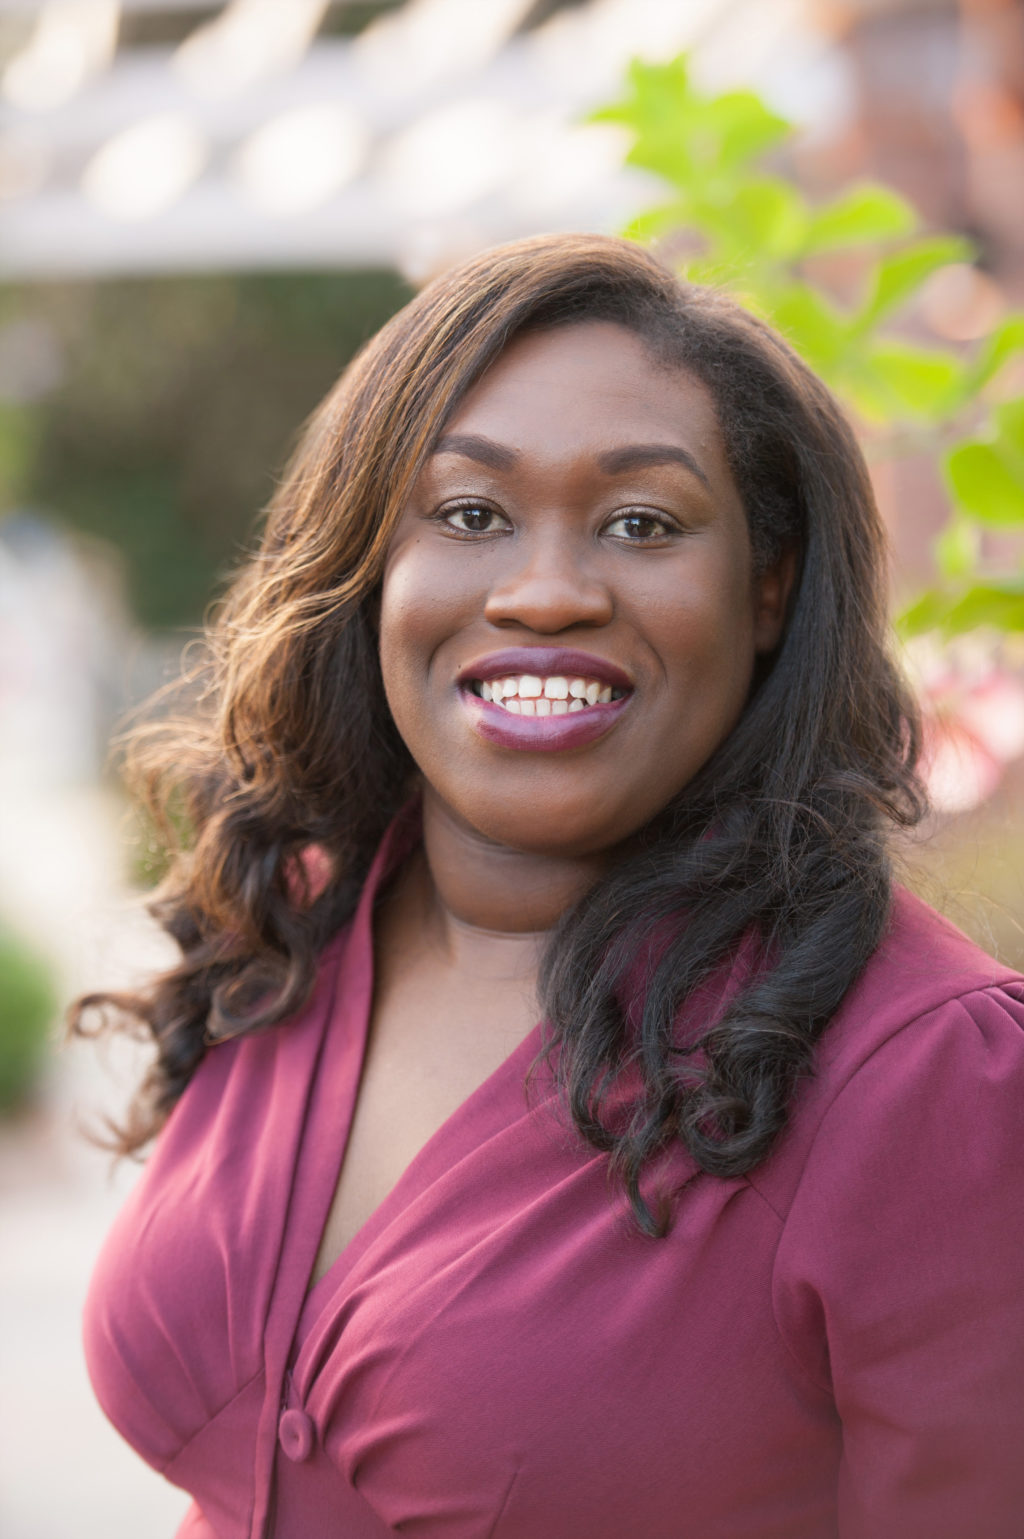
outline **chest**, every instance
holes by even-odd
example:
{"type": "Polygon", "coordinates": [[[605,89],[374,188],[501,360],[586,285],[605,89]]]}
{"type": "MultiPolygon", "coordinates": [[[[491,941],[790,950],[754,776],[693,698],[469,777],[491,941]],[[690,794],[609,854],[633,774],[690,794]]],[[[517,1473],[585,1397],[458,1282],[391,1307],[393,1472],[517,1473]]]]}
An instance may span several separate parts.
{"type": "Polygon", "coordinates": [[[635,1532],[654,1539],[820,1539],[834,1531],[827,1517],[834,1490],[837,1428],[833,1409],[823,1394],[813,1404],[793,1391],[787,1355],[770,1319],[771,1271],[778,1219],[742,1183],[695,1188],[679,1230],[657,1247],[633,1233],[608,1193],[604,1163],[570,1150],[549,1114],[513,1116],[482,1126],[479,1141],[460,1138],[428,1191],[406,1186],[396,1221],[377,1230],[372,1249],[353,1247],[360,1257],[305,1331],[290,1381],[288,1406],[308,1418],[314,1433],[307,1463],[276,1462],[283,1536],[319,1532],[312,1518],[327,1511],[344,1514],[347,1533],[377,1537],[407,1530],[454,1539],[535,1539],[538,1534],[609,1539],[635,1532]]]}
{"type": "MultiPolygon", "coordinates": [[[[318,1053],[316,1023],[248,1039],[212,1054],[166,1137],[127,1225],[133,1243],[112,1250],[103,1296],[117,1317],[117,1347],[106,1352],[107,1387],[131,1436],[171,1478],[193,1491],[218,1534],[234,1539],[265,1533],[259,1514],[274,1479],[280,1537],[335,1532],[371,1539],[406,1528],[451,1539],[531,1539],[544,1532],[604,1539],[639,1531],[648,1539],[819,1539],[835,1476],[835,1412],[825,1395],[807,1401],[771,1319],[771,1283],[778,1219],[744,1183],[699,1183],[689,1192],[670,1240],[655,1245],[633,1232],[609,1192],[605,1159],[571,1139],[541,1070],[527,1100],[522,1087],[540,1039],[532,1032],[479,1091],[462,1102],[390,1196],[294,1330],[323,1214],[323,1176],[337,1131],[354,1123],[353,1088],[361,1066],[366,1107],[400,1110],[393,1069],[408,1064],[407,1109],[425,1079],[438,1079],[454,1097],[506,1046],[497,1025],[513,1034],[531,1017],[519,990],[519,1017],[494,983],[473,1009],[428,1010],[425,976],[399,968],[398,985],[416,995],[420,1014],[385,1012],[390,988],[377,990],[372,1050],[361,1051],[367,994],[353,969],[322,993],[332,1024],[318,1053]],[[456,1087],[439,1045],[456,1041],[476,1067],[456,1087]],[[139,1429],[138,1365],[144,1356],[153,1425],[139,1429]],[[278,1445],[282,1403],[304,1441],[278,1445]],[[435,1042],[437,1072],[409,1046],[414,1018],[419,1045],[435,1042]]],[[[365,1150],[388,1156],[369,1119],[365,1150]]]]}
{"type": "Polygon", "coordinates": [[[413,1161],[463,1103],[499,1068],[536,1023],[534,977],[500,966],[475,979],[428,954],[412,952],[403,965],[396,957],[383,960],[378,970],[355,1109],[345,1142],[341,1169],[317,1257],[314,1282],[325,1273],[390,1192],[413,1161]]]}

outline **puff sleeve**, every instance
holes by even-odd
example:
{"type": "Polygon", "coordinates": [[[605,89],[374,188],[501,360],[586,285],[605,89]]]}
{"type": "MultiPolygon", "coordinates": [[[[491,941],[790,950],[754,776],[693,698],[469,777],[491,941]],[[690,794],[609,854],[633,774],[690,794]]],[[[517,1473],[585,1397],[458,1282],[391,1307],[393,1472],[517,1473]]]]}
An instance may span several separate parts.
{"type": "Polygon", "coordinates": [[[785,1223],[775,1266],[772,1298],[777,1325],[803,1376],[831,1390],[843,1430],[837,1497],[839,1539],[1020,1539],[1024,1534],[1024,1006],[1011,989],[992,986],[947,1002],[892,1034],[851,1073],[820,1122],[785,1223]]]}

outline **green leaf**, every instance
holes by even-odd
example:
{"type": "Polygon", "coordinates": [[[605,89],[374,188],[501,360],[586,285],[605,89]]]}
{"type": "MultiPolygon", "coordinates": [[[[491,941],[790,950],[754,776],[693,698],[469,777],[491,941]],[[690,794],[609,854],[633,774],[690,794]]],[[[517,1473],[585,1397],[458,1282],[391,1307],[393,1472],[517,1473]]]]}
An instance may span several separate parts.
{"type": "Polygon", "coordinates": [[[671,116],[678,104],[686,102],[691,94],[688,70],[685,55],[679,55],[665,64],[650,64],[638,58],[631,59],[627,67],[627,94],[622,99],[591,111],[585,121],[598,122],[618,122],[639,129],[671,116]]]}
{"type": "Polygon", "coordinates": [[[800,249],[804,241],[807,219],[807,206],[801,194],[790,184],[781,179],[768,177],[750,181],[742,187],[732,202],[731,211],[735,234],[740,244],[752,246],[757,258],[770,257],[776,259],[790,256],[800,249]]]}
{"type": "Polygon", "coordinates": [[[710,182],[719,184],[717,202],[726,203],[738,189],[737,179],[746,163],[787,135],[792,125],[772,112],[752,92],[736,91],[708,99],[691,86],[684,55],[664,64],[649,64],[636,59],[629,65],[629,92],[623,100],[589,114],[588,121],[620,123],[633,131],[635,138],[626,160],[631,164],[653,172],[691,195],[710,182]]]}
{"type": "Polygon", "coordinates": [[[1014,527],[1024,522],[1024,479],[1011,468],[995,443],[969,442],[953,449],[945,458],[944,471],[955,500],[961,509],[987,527],[1014,527]]]}
{"type": "Polygon", "coordinates": [[[684,56],[665,64],[653,66],[635,58],[628,67],[628,89],[625,98],[589,114],[587,121],[620,123],[634,133],[634,142],[627,156],[628,163],[650,170],[685,189],[696,171],[690,148],[693,137],[693,117],[701,104],[691,91],[684,56]]]}
{"type": "Polygon", "coordinates": [[[899,635],[906,639],[940,628],[950,606],[949,596],[940,590],[929,589],[895,616],[894,625],[899,635]]]}
{"type": "Polygon", "coordinates": [[[940,623],[947,636],[958,635],[984,626],[1008,632],[1024,631],[1024,583],[1008,581],[983,583],[971,587],[950,607],[940,623]]]}
{"type": "Polygon", "coordinates": [[[703,102],[703,114],[708,128],[717,138],[717,158],[723,166],[734,168],[769,149],[787,137],[792,131],[791,123],[769,110],[759,97],[748,91],[734,91],[703,102]]]}
{"type": "Polygon", "coordinates": [[[894,415],[906,415],[927,420],[944,415],[950,403],[957,396],[964,370],[960,360],[953,354],[935,350],[926,350],[896,341],[886,341],[873,344],[867,357],[880,385],[883,398],[887,397],[894,415]]]}
{"type": "Polygon", "coordinates": [[[825,298],[819,291],[807,284],[798,282],[788,285],[772,304],[773,322],[794,348],[814,367],[828,373],[842,362],[847,342],[847,328],[845,319],[825,298]]]}
{"type": "Polygon", "coordinates": [[[953,518],[934,542],[934,551],[939,568],[945,578],[951,580],[966,577],[977,564],[980,550],[980,537],[978,528],[974,523],[962,518],[953,518]]]}
{"type": "Polygon", "coordinates": [[[997,406],[994,414],[1000,440],[1000,448],[1004,458],[1009,462],[1014,463],[1014,468],[1024,474],[1024,397],[1009,401],[997,406]]]}
{"type": "Polygon", "coordinates": [[[947,638],[985,627],[1007,632],[1024,631],[1024,578],[1011,578],[976,584],[950,591],[932,588],[921,595],[898,615],[895,622],[899,634],[906,639],[930,631],[941,631],[947,638]]]}
{"type": "Polygon", "coordinates": [[[1024,351],[1024,313],[1016,313],[1004,318],[985,341],[972,370],[970,377],[972,389],[976,392],[997,375],[1008,360],[1016,353],[1024,351]]]}
{"type": "Polygon", "coordinates": [[[670,231],[677,231],[689,224],[690,204],[680,198],[656,205],[637,214],[622,230],[623,236],[639,243],[645,243],[655,240],[670,231]]]}
{"type": "Polygon", "coordinates": [[[847,405],[851,405],[864,420],[885,427],[891,423],[894,414],[892,397],[884,380],[866,352],[855,347],[857,338],[853,338],[849,346],[843,350],[832,384],[847,405]]]}
{"type": "MultiPolygon", "coordinates": [[[[716,286],[730,289],[735,293],[747,274],[745,270],[745,264],[740,264],[729,258],[725,258],[719,250],[709,254],[687,259],[684,264],[685,277],[693,283],[716,286]]],[[[743,304],[748,301],[736,293],[743,304]]]]}
{"type": "Polygon", "coordinates": [[[875,184],[866,184],[850,189],[832,202],[817,210],[810,219],[803,248],[807,255],[883,240],[911,233],[917,225],[917,216],[909,204],[891,189],[875,184]]]}
{"type": "Polygon", "coordinates": [[[911,297],[933,271],[952,263],[969,260],[973,253],[970,243],[958,236],[937,236],[915,243],[880,259],[875,268],[867,300],[857,317],[858,327],[863,330],[871,326],[911,297]]]}

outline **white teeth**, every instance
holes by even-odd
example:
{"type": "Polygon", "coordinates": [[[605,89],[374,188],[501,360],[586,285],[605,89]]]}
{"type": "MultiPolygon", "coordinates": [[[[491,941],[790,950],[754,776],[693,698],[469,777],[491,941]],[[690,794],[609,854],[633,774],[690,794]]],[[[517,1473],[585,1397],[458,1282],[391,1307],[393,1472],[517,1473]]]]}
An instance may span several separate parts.
{"type": "Polygon", "coordinates": [[[598,680],[556,675],[545,677],[525,674],[478,681],[473,687],[482,700],[498,704],[513,714],[524,714],[532,716],[562,715],[621,698],[624,692],[598,680]]]}

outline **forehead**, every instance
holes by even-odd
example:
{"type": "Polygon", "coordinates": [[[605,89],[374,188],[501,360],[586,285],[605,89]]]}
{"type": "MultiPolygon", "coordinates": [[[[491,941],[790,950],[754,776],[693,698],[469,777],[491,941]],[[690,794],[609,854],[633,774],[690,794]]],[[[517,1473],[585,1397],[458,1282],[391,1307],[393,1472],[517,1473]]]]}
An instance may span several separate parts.
{"type": "Polygon", "coordinates": [[[676,442],[715,458],[725,454],[714,400],[704,384],[685,368],[659,360],[644,339],[620,324],[602,321],[585,321],[516,336],[465,396],[449,420],[448,429],[483,433],[517,448],[519,441],[560,443],[597,437],[604,440],[676,442]]]}

